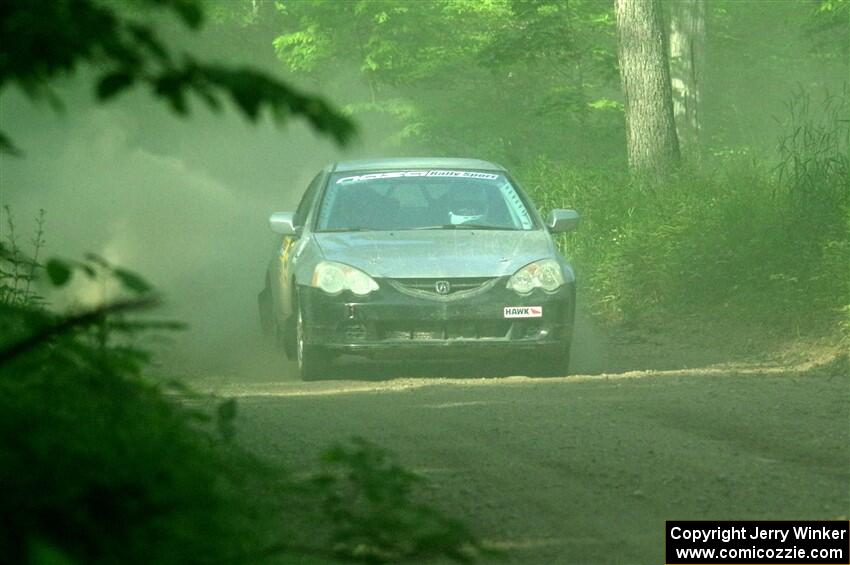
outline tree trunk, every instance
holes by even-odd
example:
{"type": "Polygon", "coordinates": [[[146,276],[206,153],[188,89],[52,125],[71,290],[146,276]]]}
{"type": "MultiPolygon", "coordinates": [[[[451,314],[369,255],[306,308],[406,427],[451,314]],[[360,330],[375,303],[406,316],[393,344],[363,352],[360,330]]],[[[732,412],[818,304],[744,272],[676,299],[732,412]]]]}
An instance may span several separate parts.
{"type": "Polygon", "coordinates": [[[675,122],[682,149],[686,156],[695,154],[698,146],[700,129],[700,119],[699,110],[701,94],[701,76],[704,63],[705,27],[705,7],[704,0],[675,0],[671,5],[670,34],[669,40],[671,81],[675,122]]]}
{"type": "Polygon", "coordinates": [[[619,66],[625,100],[625,110],[628,158],[630,169],[635,174],[661,178],[678,165],[680,158],[679,145],[674,122],[671,83],[663,28],[661,23],[660,0],[616,0],[619,66]]]}

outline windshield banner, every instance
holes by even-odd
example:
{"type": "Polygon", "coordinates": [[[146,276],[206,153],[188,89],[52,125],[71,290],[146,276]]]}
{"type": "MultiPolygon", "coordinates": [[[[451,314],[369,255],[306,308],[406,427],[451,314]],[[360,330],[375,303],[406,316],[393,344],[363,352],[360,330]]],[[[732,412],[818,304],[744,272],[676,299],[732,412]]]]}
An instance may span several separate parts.
{"type": "Polygon", "coordinates": [[[496,180],[500,175],[473,171],[451,170],[437,170],[421,171],[398,171],[371,173],[340,178],[335,184],[345,184],[370,180],[410,177],[439,177],[462,178],[489,180],[496,180]]]}

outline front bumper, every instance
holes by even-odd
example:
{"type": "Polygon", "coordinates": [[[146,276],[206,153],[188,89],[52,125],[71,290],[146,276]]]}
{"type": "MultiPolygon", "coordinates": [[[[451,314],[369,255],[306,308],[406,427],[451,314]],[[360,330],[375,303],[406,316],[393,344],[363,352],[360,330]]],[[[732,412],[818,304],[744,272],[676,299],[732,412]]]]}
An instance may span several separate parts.
{"type": "Polygon", "coordinates": [[[406,355],[419,351],[427,353],[478,350],[511,352],[520,349],[558,349],[571,340],[574,317],[575,287],[569,283],[551,294],[538,289],[523,297],[506,288],[507,277],[501,277],[485,292],[455,300],[445,300],[415,296],[399,291],[393,284],[377,279],[380,289],[365,297],[358,297],[347,291],[333,297],[316,288],[301,287],[299,294],[305,317],[305,343],[312,345],[320,345],[341,353],[369,355],[386,355],[395,352],[406,355]],[[542,316],[534,318],[504,318],[504,307],[527,307],[542,307],[542,316]]]}

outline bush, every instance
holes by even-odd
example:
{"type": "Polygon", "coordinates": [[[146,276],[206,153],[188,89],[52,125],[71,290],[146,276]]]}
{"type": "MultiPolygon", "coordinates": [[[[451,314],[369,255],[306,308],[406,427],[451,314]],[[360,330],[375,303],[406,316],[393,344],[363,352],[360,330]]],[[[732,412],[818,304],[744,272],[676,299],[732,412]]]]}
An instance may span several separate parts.
{"type": "Polygon", "coordinates": [[[563,237],[561,244],[574,260],[579,272],[580,291],[594,316],[608,323],[636,323],[673,315],[750,319],[788,327],[833,325],[848,296],[847,266],[850,253],[847,236],[847,194],[830,187],[821,191],[819,204],[811,209],[800,203],[799,192],[769,170],[749,161],[728,159],[707,166],[683,170],[660,187],[633,181],[621,170],[586,171],[541,160],[524,175],[532,196],[545,210],[556,207],[575,207],[583,216],[578,232],[563,237]]]}
{"type": "Polygon", "coordinates": [[[244,461],[210,434],[198,428],[200,414],[186,411],[166,400],[158,388],[110,368],[106,375],[101,364],[93,368],[86,346],[66,342],[44,355],[28,355],[27,361],[6,365],[0,375],[0,511],[6,517],[0,539],[13,562],[38,562],[44,554],[62,554],[67,562],[94,563],[195,563],[237,560],[244,551],[260,542],[259,535],[251,526],[251,508],[245,491],[256,475],[237,473],[244,461]]]}

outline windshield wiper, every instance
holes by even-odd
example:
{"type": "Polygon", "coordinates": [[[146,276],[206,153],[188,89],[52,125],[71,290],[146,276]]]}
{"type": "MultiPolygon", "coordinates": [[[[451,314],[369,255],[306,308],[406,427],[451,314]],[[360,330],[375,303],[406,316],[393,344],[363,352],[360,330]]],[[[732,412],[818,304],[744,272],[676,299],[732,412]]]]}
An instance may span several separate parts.
{"type": "Polygon", "coordinates": [[[461,224],[448,224],[428,226],[419,227],[410,229],[417,230],[487,230],[516,231],[518,229],[501,226],[488,225],[482,224],[463,223],[461,224]]]}

